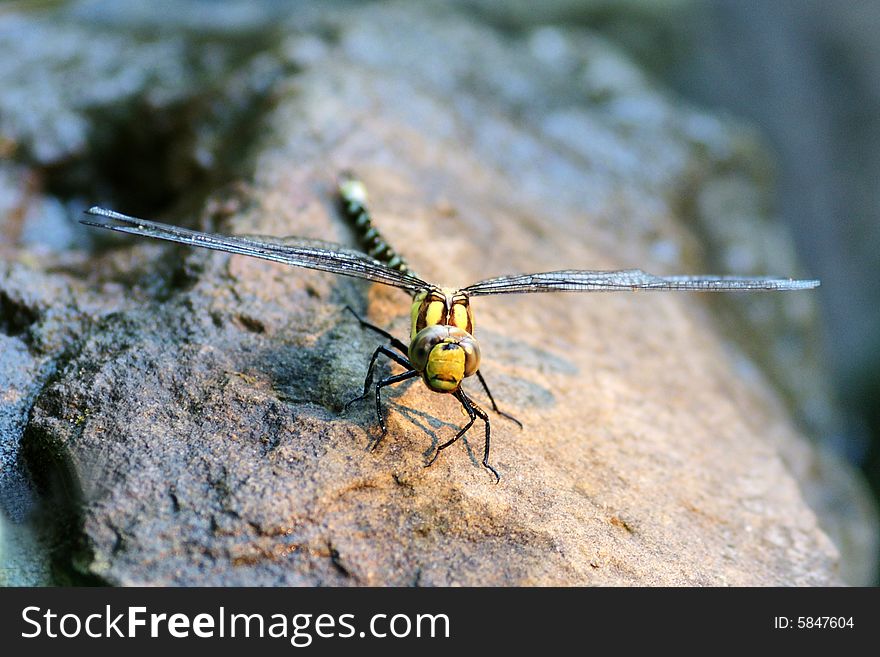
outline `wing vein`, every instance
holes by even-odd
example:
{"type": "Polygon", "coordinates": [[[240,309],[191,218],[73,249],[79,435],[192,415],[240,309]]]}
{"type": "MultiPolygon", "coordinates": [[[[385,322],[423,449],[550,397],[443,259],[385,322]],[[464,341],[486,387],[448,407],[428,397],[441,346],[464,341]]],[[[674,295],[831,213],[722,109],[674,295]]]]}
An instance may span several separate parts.
{"type": "Polygon", "coordinates": [[[124,233],[144,236],[268,260],[367,280],[399,288],[413,293],[428,286],[426,282],[414,276],[391,269],[363,253],[334,243],[298,238],[287,238],[230,236],[202,232],[137,218],[99,207],[92,207],[85,213],[98,219],[94,220],[82,219],[81,223],[124,233]]]}
{"type": "Polygon", "coordinates": [[[504,276],[482,280],[463,289],[472,296],[523,293],[556,292],[599,292],[622,291],[701,291],[712,292],[746,290],[789,290],[810,289],[818,286],[820,281],[756,277],[701,275],[656,276],[637,269],[611,271],[589,270],[563,270],[530,274],[504,276]]]}

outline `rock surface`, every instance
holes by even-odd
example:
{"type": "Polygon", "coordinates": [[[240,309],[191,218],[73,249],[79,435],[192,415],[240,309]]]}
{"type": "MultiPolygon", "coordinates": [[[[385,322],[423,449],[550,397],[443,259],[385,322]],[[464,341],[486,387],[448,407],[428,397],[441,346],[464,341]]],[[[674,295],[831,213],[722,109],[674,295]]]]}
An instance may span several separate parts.
{"type": "MultiPolygon", "coordinates": [[[[465,421],[455,402],[414,382],[387,392],[389,435],[371,452],[377,432],[371,403],[342,408],[358,392],[376,340],[342,310],[349,304],[404,338],[409,299],[397,290],[236,256],[95,236],[109,247],[98,253],[57,251],[34,263],[10,248],[10,267],[36,277],[30,289],[58,289],[50,305],[1,290],[29,318],[8,334],[50,369],[31,380],[22,453],[43,490],[67,490],[80,532],[73,570],[110,584],[501,585],[823,585],[841,583],[838,554],[804,500],[795,476],[818,460],[761,371],[722,337],[713,310],[697,295],[545,295],[476,299],[474,306],[486,377],[502,407],[523,421],[525,430],[493,414],[493,463],[503,478],[498,486],[480,466],[479,430],[425,468],[432,452],[465,421]]],[[[301,14],[253,58],[223,67],[225,87],[213,100],[237,99],[232,119],[199,96],[183,131],[206,129],[213,137],[184,139],[184,162],[200,162],[211,175],[166,168],[178,206],[155,218],[183,223],[183,210],[201,206],[199,227],[239,233],[291,234],[351,243],[353,237],[336,211],[333,187],[337,172],[353,168],[367,184],[377,224],[424,278],[453,286],[504,273],[557,269],[640,267],[659,273],[708,269],[699,242],[678,220],[684,196],[702,188],[701,170],[750,166],[735,128],[669,100],[605,41],[586,32],[576,35],[578,60],[552,31],[510,38],[451,10],[390,3],[301,14]],[[248,183],[220,189],[215,170],[234,151],[233,176],[248,183]],[[179,191],[193,180],[208,180],[208,193],[179,191]],[[249,124],[231,151],[230,136],[245,115],[249,124]]],[[[796,328],[810,324],[810,301],[802,295],[778,295],[760,308],[796,328]]],[[[107,194],[123,212],[129,183],[107,194]]]]}

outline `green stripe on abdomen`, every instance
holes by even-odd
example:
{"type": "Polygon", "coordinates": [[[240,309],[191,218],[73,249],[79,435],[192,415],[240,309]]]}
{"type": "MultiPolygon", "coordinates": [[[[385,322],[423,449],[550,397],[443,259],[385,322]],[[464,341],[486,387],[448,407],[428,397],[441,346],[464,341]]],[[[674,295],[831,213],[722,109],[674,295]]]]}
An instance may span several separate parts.
{"type": "Polygon", "coordinates": [[[405,274],[415,275],[406,262],[388,243],[373,224],[372,218],[366,205],[366,191],[362,182],[352,177],[343,176],[340,181],[338,189],[343,213],[357,233],[357,237],[364,252],[390,268],[405,274]]]}

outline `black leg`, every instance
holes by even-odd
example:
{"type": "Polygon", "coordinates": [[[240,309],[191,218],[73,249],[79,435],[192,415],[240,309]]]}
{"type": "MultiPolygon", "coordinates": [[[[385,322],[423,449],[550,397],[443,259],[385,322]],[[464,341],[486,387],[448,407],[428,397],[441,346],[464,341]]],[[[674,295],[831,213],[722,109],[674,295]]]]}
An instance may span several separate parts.
{"type": "Polygon", "coordinates": [[[345,409],[355,402],[364,399],[368,396],[369,389],[373,381],[374,372],[376,361],[379,355],[383,354],[400,364],[409,370],[413,369],[409,360],[392,351],[386,346],[382,345],[375,350],[371,358],[364,384],[362,395],[355,398],[346,403],[345,409]]]}
{"type": "Polygon", "coordinates": [[[381,403],[380,392],[383,387],[404,381],[419,375],[416,370],[411,370],[400,374],[388,377],[379,381],[376,386],[376,411],[382,432],[380,438],[376,440],[371,449],[374,450],[380,441],[387,433],[387,427],[381,412],[381,403]]]}
{"type": "Polygon", "coordinates": [[[425,467],[430,467],[437,459],[441,451],[450,446],[458,440],[469,430],[476,420],[476,414],[470,404],[466,403],[459,395],[459,392],[454,393],[456,397],[462,404],[469,416],[469,422],[461,429],[457,432],[455,436],[443,444],[439,445],[432,458],[425,467]]]}
{"type": "Polygon", "coordinates": [[[496,480],[496,484],[500,481],[500,477],[498,473],[488,462],[490,445],[490,424],[488,415],[480,406],[475,403],[460,389],[453,394],[462,404],[470,418],[469,422],[461,429],[459,430],[453,438],[439,446],[431,460],[426,466],[427,468],[434,463],[442,450],[447,448],[461,438],[471,427],[474,423],[477,417],[484,421],[486,438],[482,465],[493,474],[496,480]]]}
{"type": "Polygon", "coordinates": [[[485,444],[482,465],[494,475],[496,480],[495,483],[499,483],[500,477],[497,471],[489,464],[490,442],[490,426],[488,414],[479,406],[471,401],[474,412],[484,421],[485,427],[485,444]]]}
{"type": "Polygon", "coordinates": [[[362,327],[369,329],[381,335],[389,340],[392,346],[399,350],[404,356],[408,356],[408,348],[402,341],[396,338],[383,329],[368,322],[360,317],[350,306],[344,307],[355,317],[362,327]]]}
{"type": "Polygon", "coordinates": [[[518,419],[511,415],[500,410],[492,395],[486,382],[479,369],[476,374],[486,393],[490,400],[494,412],[514,422],[523,430],[523,424],[518,419]]]}

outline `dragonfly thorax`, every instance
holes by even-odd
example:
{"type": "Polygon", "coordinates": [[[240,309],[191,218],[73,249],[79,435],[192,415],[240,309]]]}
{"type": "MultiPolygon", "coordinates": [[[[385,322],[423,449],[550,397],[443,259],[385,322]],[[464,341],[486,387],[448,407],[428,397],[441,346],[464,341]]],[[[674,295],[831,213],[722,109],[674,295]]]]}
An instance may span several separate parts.
{"type": "Polygon", "coordinates": [[[474,324],[467,293],[450,288],[430,287],[418,292],[414,298],[411,309],[411,329],[410,342],[414,341],[419,332],[430,326],[438,325],[445,326],[454,326],[469,334],[474,334],[474,324]]]}

